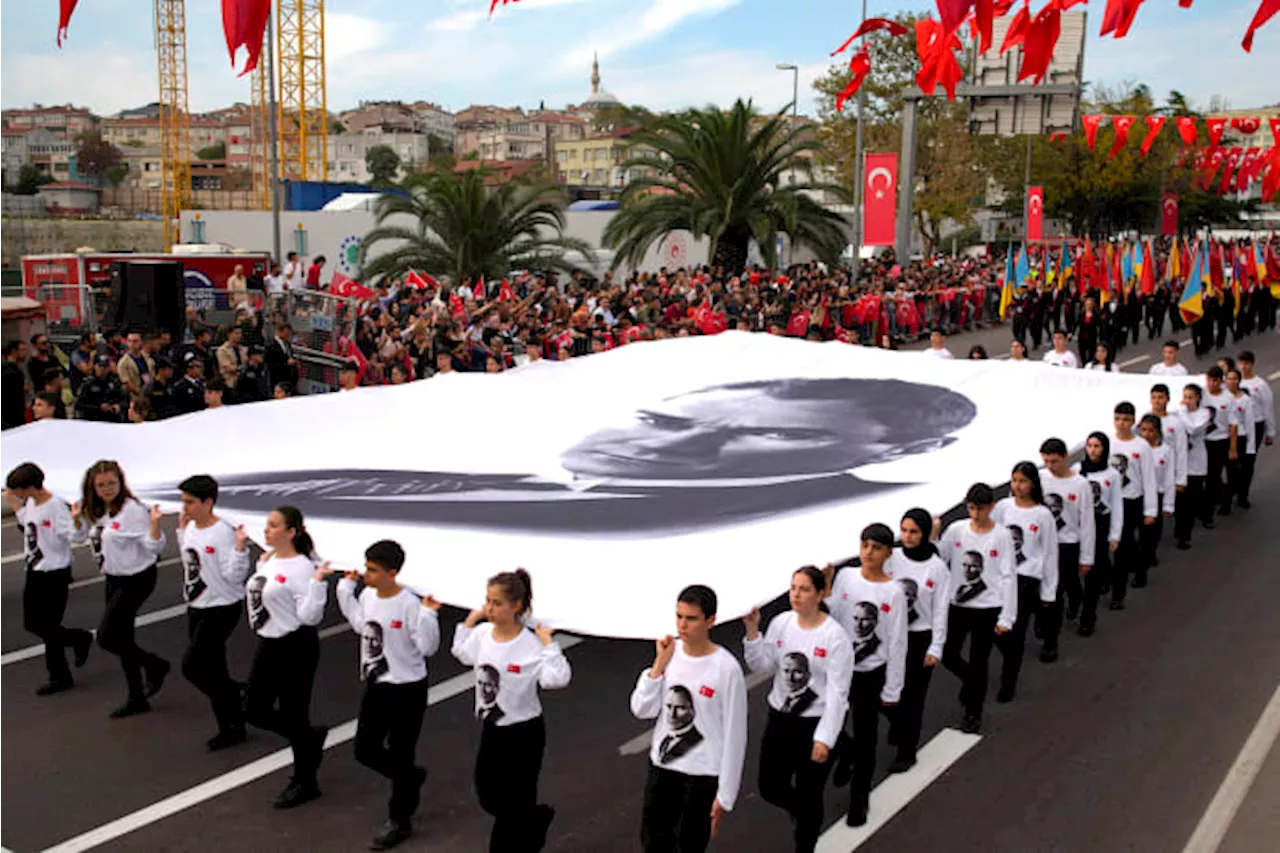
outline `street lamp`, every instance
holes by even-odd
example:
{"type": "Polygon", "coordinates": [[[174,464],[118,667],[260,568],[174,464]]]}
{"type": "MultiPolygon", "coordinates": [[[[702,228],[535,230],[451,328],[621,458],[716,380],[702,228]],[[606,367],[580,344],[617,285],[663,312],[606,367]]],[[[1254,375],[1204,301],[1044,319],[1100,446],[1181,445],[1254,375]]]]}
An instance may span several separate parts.
{"type": "MultiPolygon", "coordinates": [[[[791,128],[794,133],[798,120],[798,65],[787,63],[780,63],[776,65],[777,70],[786,71],[791,71],[793,74],[793,87],[792,120],[791,128]]],[[[788,249],[788,267],[794,262],[794,244],[789,234],[788,249]]]]}

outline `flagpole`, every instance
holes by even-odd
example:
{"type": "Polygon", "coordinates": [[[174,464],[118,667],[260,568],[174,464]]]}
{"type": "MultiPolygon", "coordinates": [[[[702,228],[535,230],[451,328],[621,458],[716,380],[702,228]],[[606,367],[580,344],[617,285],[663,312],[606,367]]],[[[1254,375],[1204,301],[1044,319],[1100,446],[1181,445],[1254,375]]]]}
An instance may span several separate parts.
{"type": "MultiPolygon", "coordinates": [[[[864,184],[865,180],[863,164],[864,128],[863,122],[865,107],[865,86],[859,86],[856,126],[854,191],[854,233],[852,267],[852,278],[856,285],[860,267],[860,253],[862,246],[864,230],[863,224],[864,184]]],[[[867,0],[862,0],[862,16],[861,21],[865,23],[867,16],[867,0]]],[[[905,270],[906,260],[901,258],[897,261],[905,270]]],[[[860,47],[865,47],[866,34],[860,40],[860,47]]]]}

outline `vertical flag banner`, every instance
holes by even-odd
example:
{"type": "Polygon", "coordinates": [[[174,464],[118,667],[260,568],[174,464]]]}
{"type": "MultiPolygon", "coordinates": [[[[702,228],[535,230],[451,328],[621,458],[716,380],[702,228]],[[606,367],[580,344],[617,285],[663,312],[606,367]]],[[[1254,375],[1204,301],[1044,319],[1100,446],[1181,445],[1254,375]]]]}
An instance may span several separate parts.
{"type": "Polygon", "coordinates": [[[893,153],[867,153],[865,164],[865,183],[863,199],[864,225],[863,244],[870,246],[892,246],[895,240],[896,199],[898,171],[898,156],[893,153]]]}
{"type": "Polygon", "coordinates": [[[1178,302],[1178,306],[1183,319],[1188,324],[1194,323],[1203,316],[1203,291],[1201,281],[1205,267],[1203,251],[1201,247],[1196,249],[1195,260],[1178,302]]]}
{"type": "Polygon", "coordinates": [[[1174,236],[1178,233],[1179,197],[1173,193],[1165,193],[1161,199],[1161,236],[1174,236]]]}
{"type": "Polygon", "coordinates": [[[1039,186],[1029,186],[1027,190],[1028,195],[1027,204],[1028,215],[1026,233],[1027,241],[1039,241],[1043,239],[1043,188],[1039,186]]]}

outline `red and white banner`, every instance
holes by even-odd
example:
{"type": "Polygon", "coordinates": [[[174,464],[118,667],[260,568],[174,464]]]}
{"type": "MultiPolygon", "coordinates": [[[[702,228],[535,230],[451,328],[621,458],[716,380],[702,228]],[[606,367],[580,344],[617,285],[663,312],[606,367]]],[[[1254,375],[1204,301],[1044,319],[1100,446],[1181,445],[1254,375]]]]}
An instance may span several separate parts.
{"type": "Polygon", "coordinates": [[[1039,241],[1043,239],[1043,209],[1044,205],[1043,192],[1043,186],[1028,186],[1027,210],[1026,241],[1039,241]]]}
{"type": "Polygon", "coordinates": [[[892,246],[895,241],[896,199],[898,172],[898,156],[893,153],[867,153],[865,163],[865,180],[863,206],[864,211],[863,246],[892,246]]]}
{"type": "Polygon", "coordinates": [[[334,295],[347,298],[366,299],[374,296],[373,291],[339,272],[335,272],[330,283],[330,292],[334,295]]]}
{"type": "Polygon", "coordinates": [[[1175,236],[1178,232],[1178,195],[1171,193],[1165,193],[1162,198],[1160,224],[1162,236],[1175,236]]]}
{"type": "Polygon", "coordinates": [[[438,283],[433,277],[428,274],[419,273],[415,270],[410,270],[409,274],[405,277],[405,286],[416,289],[438,289],[438,283]]]}

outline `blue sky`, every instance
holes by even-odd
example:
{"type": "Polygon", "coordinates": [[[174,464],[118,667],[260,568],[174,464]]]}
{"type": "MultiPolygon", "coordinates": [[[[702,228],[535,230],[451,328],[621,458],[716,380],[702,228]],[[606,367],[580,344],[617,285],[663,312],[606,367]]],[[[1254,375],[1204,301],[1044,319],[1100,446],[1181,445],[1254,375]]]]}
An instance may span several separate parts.
{"type": "MultiPolygon", "coordinates": [[[[662,108],[730,102],[737,96],[754,98],[761,108],[780,107],[791,98],[791,75],[774,69],[782,61],[801,67],[801,111],[812,111],[811,82],[829,66],[829,51],[857,26],[858,0],[520,0],[487,17],[488,0],[327,0],[328,104],[335,111],[365,99],[426,99],[457,109],[472,103],[560,106],[586,98],[592,50],[599,51],[604,87],[624,101],[662,108]]],[[[63,49],[55,47],[57,0],[8,0],[0,6],[0,100],[4,107],[71,102],[105,113],[157,99],[152,28],[152,0],[81,0],[63,49]]],[[[1160,96],[1177,88],[1201,104],[1219,94],[1237,109],[1279,102],[1280,19],[1260,31],[1250,55],[1238,45],[1259,0],[1200,0],[1188,11],[1169,0],[1146,2],[1128,39],[1100,40],[1095,33],[1104,2],[1093,0],[1085,73],[1090,82],[1144,81],[1160,96]]],[[[230,68],[222,35],[218,0],[187,0],[190,106],[198,111],[248,99],[248,84],[230,68]]],[[[869,15],[930,8],[932,3],[870,0],[869,15]]]]}

